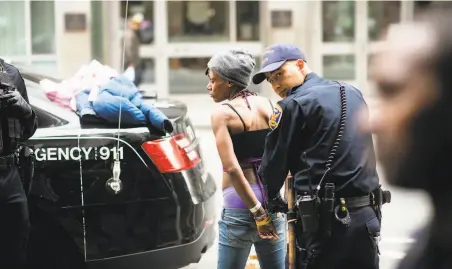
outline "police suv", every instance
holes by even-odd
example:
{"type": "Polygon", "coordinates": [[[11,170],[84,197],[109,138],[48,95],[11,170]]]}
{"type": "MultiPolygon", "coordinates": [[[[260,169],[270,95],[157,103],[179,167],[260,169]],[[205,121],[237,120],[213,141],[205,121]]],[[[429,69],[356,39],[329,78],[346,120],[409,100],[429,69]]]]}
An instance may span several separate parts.
{"type": "Polygon", "coordinates": [[[114,126],[98,121],[82,123],[77,115],[50,102],[38,81],[47,77],[19,67],[25,81],[30,102],[38,117],[39,127],[28,143],[34,150],[36,158],[34,176],[29,192],[30,213],[32,229],[29,245],[28,268],[134,268],[178,268],[198,261],[214,240],[215,198],[216,186],[212,177],[204,168],[197,138],[187,115],[187,107],[179,102],[150,98],[145,102],[152,102],[173,122],[174,132],[170,135],[163,136],[146,127],[114,126]]]}

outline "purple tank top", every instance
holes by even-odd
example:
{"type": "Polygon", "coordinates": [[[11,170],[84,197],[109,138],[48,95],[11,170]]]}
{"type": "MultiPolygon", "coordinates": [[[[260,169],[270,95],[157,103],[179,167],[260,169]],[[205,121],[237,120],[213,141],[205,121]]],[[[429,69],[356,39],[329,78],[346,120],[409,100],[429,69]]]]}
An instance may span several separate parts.
{"type": "MultiPolygon", "coordinates": [[[[233,209],[249,209],[246,205],[241,199],[233,187],[229,187],[223,190],[224,208],[233,209]]],[[[257,178],[257,184],[250,184],[251,187],[258,200],[265,206],[265,200],[264,189],[260,178],[257,172],[261,162],[261,158],[255,158],[246,160],[247,163],[253,164],[255,174],[257,178]]],[[[247,98],[249,96],[256,96],[257,94],[246,89],[241,91],[231,98],[231,100],[240,97],[244,98],[246,102],[249,109],[251,109],[250,105],[247,98]]],[[[244,127],[244,132],[248,132],[245,123],[240,115],[231,105],[227,104],[238,116],[242,122],[244,127]]],[[[273,107],[271,100],[270,103],[273,107]]]]}
{"type": "MultiPolygon", "coordinates": [[[[224,204],[223,207],[229,209],[249,209],[232,186],[223,190],[223,200],[224,204]]],[[[250,184],[250,186],[259,201],[265,206],[266,198],[265,200],[264,189],[260,178],[258,172],[257,172],[261,162],[261,158],[256,158],[254,159],[250,159],[246,162],[253,164],[255,173],[258,183],[256,184],[250,184]]]]}
{"type": "MultiPolygon", "coordinates": [[[[223,190],[223,203],[224,201],[223,207],[227,209],[248,209],[248,208],[245,203],[241,199],[235,190],[234,187],[229,187],[223,190]]],[[[259,200],[262,204],[264,200],[263,198],[263,194],[261,191],[263,188],[262,184],[250,184],[251,187],[258,200],[259,200]]]]}

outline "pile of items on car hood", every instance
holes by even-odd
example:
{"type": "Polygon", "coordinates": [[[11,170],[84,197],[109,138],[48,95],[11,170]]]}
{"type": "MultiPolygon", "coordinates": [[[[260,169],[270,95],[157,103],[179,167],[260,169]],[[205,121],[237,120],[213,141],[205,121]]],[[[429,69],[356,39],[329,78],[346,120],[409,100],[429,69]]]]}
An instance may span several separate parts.
{"type": "Polygon", "coordinates": [[[118,123],[121,114],[121,126],[150,126],[161,132],[166,133],[170,133],[174,130],[171,123],[168,119],[161,111],[151,104],[144,102],[142,95],[132,81],[133,77],[127,76],[128,70],[124,74],[120,74],[115,70],[94,60],[91,63],[80,68],[76,74],[69,79],[58,83],[45,79],[40,82],[41,86],[45,89],[47,97],[53,102],[65,108],[76,112],[80,117],[82,122],[96,119],[100,122],[112,125],[118,123]]]}

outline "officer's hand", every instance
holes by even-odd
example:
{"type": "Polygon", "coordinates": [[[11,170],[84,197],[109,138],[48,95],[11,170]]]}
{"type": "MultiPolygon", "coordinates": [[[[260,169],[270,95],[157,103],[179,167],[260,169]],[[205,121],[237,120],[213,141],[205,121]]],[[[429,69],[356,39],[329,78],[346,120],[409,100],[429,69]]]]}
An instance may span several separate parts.
{"type": "Polygon", "coordinates": [[[269,211],[273,213],[281,212],[282,213],[287,213],[288,211],[288,205],[287,201],[278,194],[277,197],[276,197],[270,201],[269,202],[269,211]]]}
{"type": "Polygon", "coordinates": [[[271,218],[268,214],[264,214],[266,215],[259,217],[261,218],[256,218],[256,223],[258,231],[259,236],[263,239],[265,239],[278,240],[279,238],[278,234],[271,218]],[[260,225],[259,222],[268,222],[268,223],[264,225],[260,225]],[[271,219],[269,221],[265,221],[267,217],[271,219]]]}
{"type": "Polygon", "coordinates": [[[26,117],[32,114],[32,110],[30,106],[25,100],[19,92],[19,91],[15,90],[13,91],[7,93],[7,94],[0,96],[0,101],[1,99],[2,104],[6,104],[7,107],[12,109],[14,113],[15,112],[19,114],[16,116],[22,116],[26,117]]]}

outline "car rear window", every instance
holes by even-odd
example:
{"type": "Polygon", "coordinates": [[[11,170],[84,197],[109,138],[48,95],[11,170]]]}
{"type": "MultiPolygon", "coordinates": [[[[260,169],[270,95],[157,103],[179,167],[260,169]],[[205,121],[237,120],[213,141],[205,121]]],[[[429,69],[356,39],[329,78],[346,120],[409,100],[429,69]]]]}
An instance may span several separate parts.
{"type": "Polygon", "coordinates": [[[56,82],[61,82],[53,78],[35,74],[26,73],[22,73],[23,79],[24,77],[25,84],[27,88],[27,92],[28,96],[31,96],[40,100],[41,101],[45,101],[51,103],[52,103],[47,97],[44,90],[39,83],[41,80],[46,79],[56,82]]]}

